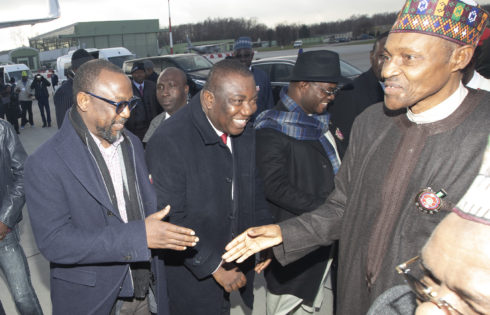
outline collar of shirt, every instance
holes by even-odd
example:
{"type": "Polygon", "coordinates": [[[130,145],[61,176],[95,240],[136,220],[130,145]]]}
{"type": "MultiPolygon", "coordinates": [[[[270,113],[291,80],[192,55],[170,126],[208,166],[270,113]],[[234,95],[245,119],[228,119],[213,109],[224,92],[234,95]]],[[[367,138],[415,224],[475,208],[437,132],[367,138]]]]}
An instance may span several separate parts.
{"type": "Polygon", "coordinates": [[[472,78],[466,85],[467,87],[475,89],[480,89],[490,91],[490,79],[488,79],[484,77],[476,71],[475,70],[472,78]]]}
{"type": "Polygon", "coordinates": [[[452,114],[462,103],[464,99],[468,94],[468,90],[464,87],[462,83],[460,82],[459,86],[454,93],[445,100],[436,106],[429,109],[423,112],[418,114],[414,114],[409,108],[407,111],[407,118],[411,121],[417,124],[424,124],[436,122],[446,118],[452,114]]]}
{"type": "Polygon", "coordinates": [[[90,131],[90,134],[94,140],[98,147],[104,158],[104,159],[111,158],[116,154],[118,148],[121,143],[124,139],[125,138],[121,135],[118,140],[117,140],[108,147],[107,148],[103,146],[101,140],[92,133],[90,131]]]}
{"type": "Polygon", "coordinates": [[[141,86],[141,89],[144,89],[144,81],[140,84],[135,81],[133,81],[133,82],[138,89],[140,89],[141,86]]]}
{"type": "MultiPolygon", "coordinates": [[[[224,133],[216,128],[215,127],[212,123],[206,115],[206,117],[211,126],[218,136],[219,137],[221,138],[221,135],[224,134],[224,133]]],[[[228,134],[227,137],[227,141],[226,145],[230,150],[230,152],[232,152],[231,139],[231,138],[228,134]]]]}

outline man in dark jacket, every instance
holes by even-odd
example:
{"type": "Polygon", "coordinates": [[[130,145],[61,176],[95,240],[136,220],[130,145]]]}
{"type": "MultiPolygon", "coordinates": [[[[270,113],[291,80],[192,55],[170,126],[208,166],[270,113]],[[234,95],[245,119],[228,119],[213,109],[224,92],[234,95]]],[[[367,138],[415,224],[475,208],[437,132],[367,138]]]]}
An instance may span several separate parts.
{"type": "MultiPolygon", "coordinates": [[[[334,177],[340,164],[336,141],[340,142],[329,129],[334,129],[329,122],[329,115],[326,111],[328,104],[333,101],[338,90],[337,83],[341,81],[339,57],[336,52],[321,50],[301,53],[293,69],[289,87],[281,91],[280,100],[274,109],[266,111],[257,117],[255,124],[257,132],[257,165],[260,175],[264,182],[266,196],[277,223],[315,209],[323,203],[328,195],[334,188],[334,177]]],[[[265,270],[267,285],[267,314],[291,314],[302,313],[304,308],[314,314],[321,304],[333,306],[332,291],[324,291],[324,284],[330,264],[329,258],[331,247],[321,247],[294,263],[283,267],[274,258],[270,267],[265,270]]]]}
{"type": "Polygon", "coordinates": [[[252,43],[250,37],[243,36],[238,38],[235,43],[233,56],[237,59],[250,70],[253,74],[256,87],[258,93],[257,104],[257,109],[252,118],[252,122],[263,110],[271,109],[274,105],[274,103],[270,81],[268,75],[262,70],[251,66],[252,61],[254,56],[254,52],[252,48],[252,43]]]}
{"type": "Polygon", "coordinates": [[[169,253],[165,258],[168,279],[169,303],[172,315],[204,314],[209,315],[230,314],[229,292],[240,289],[246,306],[253,307],[253,258],[240,265],[222,263],[221,257],[224,247],[229,240],[255,222],[266,222],[271,220],[260,182],[255,179],[255,135],[252,126],[247,123],[256,109],[257,93],[251,72],[235,60],[224,60],[215,64],[202,91],[158,128],[147,145],[146,157],[157,194],[158,205],[171,205],[173,210],[169,217],[169,222],[193,228],[201,240],[196,247],[180,253],[169,253]]]}
{"type": "Polygon", "coordinates": [[[66,112],[72,107],[73,103],[73,77],[80,66],[84,63],[94,58],[85,50],[83,49],[77,49],[73,54],[71,60],[71,68],[68,72],[68,80],[64,82],[54,95],[53,98],[55,109],[58,129],[60,129],[62,125],[66,112]]]}
{"type": "Polygon", "coordinates": [[[158,308],[151,311],[160,315],[168,315],[168,309],[164,263],[151,253],[150,249],[167,249],[180,250],[194,246],[197,241],[193,231],[161,221],[168,212],[168,208],[157,212],[155,192],[149,180],[141,143],[134,135],[122,129],[136,103],[133,97],[130,81],[120,68],[105,60],[98,59],[87,62],[78,69],[73,86],[76,102],[67,114],[62,128],[29,157],[26,163],[26,198],[33,231],[39,250],[50,262],[50,285],[53,314],[110,314],[115,311],[125,314],[135,314],[131,309],[140,308],[148,312],[148,301],[154,291],[158,308]]]}
{"type": "Polygon", "coordinates": [[[336,311],[340,314],[365,314],[375,299],[387,289],[403,283],[403,279],[393,271],[398,264],[415,256],[436,226],[447,214],[447,206],[460,200],[477,174],[490,131],[490,92],[465,88],[462,82],[463,70],[470,61],[489,16],[480,6],[457,0],[424,1],[407,0],[390,32],[385,45],[382,74],[385,86],[385,102],[370,106],[355,120],[348,149],[335,179],[335,188],[323,205],[312,211],[278,224],[249,230],[229,246],[230,252],[224,257],[229,261],[243,253],[238,262],[254,253],[255,249],[273,246],[274,256],[283,264],[294,261],[319,246],[331,244],[335,240],[339,240],[339,264],[336,311]],[[439,32],[441,24],[451,31],[443,34],[439,32]]]}
{"type": "Polygon", "coordinates": [[[142,142],[153,118],[163,111],[159,105],[156,96],[156,86],[154,82],[145,79],[145,67],[143,62],[138,62],[133,65],[131,72],[132,78],[132,85],[133,95],[138,96],[141,100],[140,104],[135,108],[126,124],[126,128],[136,135],[142,142]]]}
{"type": "Polygon", "coordinates": [[[328,109],[331,114],[331,120],[335,123],[344,139],[346,145],[348,144],[351,128],[355,118],[366,108],[370,105],[383,101],[384,95],[382,84],[381,72],[383,64],[383,57],[382,57],[384,46],[388,35],[388,31],[378,36],[370,53],[370,58],[371,68],[352,81],[352,84],[348,84],[341,90],[333,103],[328,109]]]}
{"type": "Polygon", "coordinates": [[[22,218],[22,209],[25,203],[24,186],[24,165],[27,155],[19,139],[10,124],[0,118],[0,268],[5,276],[17,308],[20,314],[42,314],[42,310],[30,279],[30,273],[25,254],[19,242],[19,229],[18,225],[22,218]]]}
{"type": "Polygon", "coordinates": [[[31,85],[31,89],[35,90],[35,97],[38,102],[38,104],[43,123],[43,127],[51,127],[51,119],[49,103],[49,93],[47,87],[51,86],[51,83],[45,78],[41,74],[37,74],[34,79],[31,85]]]}

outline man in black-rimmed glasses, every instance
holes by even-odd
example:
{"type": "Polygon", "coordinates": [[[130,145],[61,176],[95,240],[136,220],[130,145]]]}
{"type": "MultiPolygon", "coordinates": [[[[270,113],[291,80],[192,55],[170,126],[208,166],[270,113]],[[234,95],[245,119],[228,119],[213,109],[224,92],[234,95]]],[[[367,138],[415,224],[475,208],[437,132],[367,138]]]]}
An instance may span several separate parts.
{"type": "Polygon", "coordinates": [[[161,260],[154,258],[150,249],[164,249],[182,250],[195,245],[197,240],[194,231],[161,221],[168,214],[169,208],[157,212],[156,198],[144,160],[142,144],[137,137],[123,127],[139,100],[134,97],[130,81],[119,68],[104,60],[92,60],[82,65],[78,70],[73,82],[74,106],[70,109],[60,130],[31,156],[26,163],[25,172],[27,203],[34,235],[41,252],[50,262],[51,279],[51,295],[53,314],[137,314],[156,313],[160,315],[168,315],[167,297],[164,266],[161,260]],[[150,301],[156,296],[157,306],[150,301]]]}

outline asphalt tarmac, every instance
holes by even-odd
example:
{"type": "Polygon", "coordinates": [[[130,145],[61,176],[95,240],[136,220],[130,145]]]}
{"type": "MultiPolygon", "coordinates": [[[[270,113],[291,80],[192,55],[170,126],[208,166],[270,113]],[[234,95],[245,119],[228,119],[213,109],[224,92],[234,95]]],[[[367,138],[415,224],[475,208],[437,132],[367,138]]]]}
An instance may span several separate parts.
{"type": "MultiPolygon", "coordinates": [[[[20,224],[21,244],[26,254],[30,270],[31,278],[32,282],[41,304],[44,314],[51,314],[52,310],[51,305],[49,289],[49,263],[40,253],[36,245],[32,232],[29,219],[25,206],[23,212],[23,219],[20,224]]],[[[28,154],[32,154],[38,147],[54,134],[57,130],[54,107],[52,97],[50,97],[50,103],[52,122],[52,127],[48,128],[41,128],[42,123],[37,104],[37,101],[33,101],[34,127],[27,127],[21,131],[20,138],[28,154]]],[[[337,51],[341,58],[364,71],[369,68],[369,54],[372,44],[350,45],[344,45],[334,44],[305,49],[305,51],[321,49],[327,49],[337,51]]],[[[231,315],[265,315],[265,297],[264,280],[262,276],[258,276],[254,284],[255,296],[254,310],[253,311],[241,304],[241,300],[236,293],[232,294],[231,299],[232,308],[231,315]]],[[[18,314],[11,296],[6,284],[4,275],[0,272],[0,298],[7,315],[14,315],[18,314]]],[[[261,58],[292,55],[297,53],[297,49],[293,50],[284,50],[272,52],[261,52],[256,57],[261,58]]],[[[320,314],[326,314],[321,311],[320,314]]]]}

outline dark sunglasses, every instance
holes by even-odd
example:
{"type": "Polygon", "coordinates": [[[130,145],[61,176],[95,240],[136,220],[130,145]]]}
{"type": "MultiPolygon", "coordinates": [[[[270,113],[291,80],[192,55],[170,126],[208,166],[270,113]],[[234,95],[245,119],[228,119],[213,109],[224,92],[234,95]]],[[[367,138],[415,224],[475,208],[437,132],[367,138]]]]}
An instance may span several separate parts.
{"type": "Polygon", "coordinates": [[[86,91],[83,93],[85,93],[91,96],[106,102],[116,107],[115,112],[116,110],[116,114],[119,114],[124,111],[125,108],[128,107],[130,112],[131,111],[139,104],[141,100],[139,97],[133,96],[129,101],[125,101],[115,102],[105,98],[86,91]]]}

